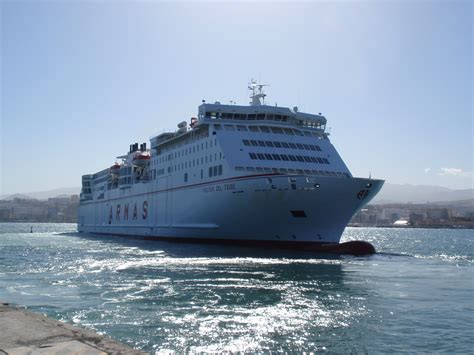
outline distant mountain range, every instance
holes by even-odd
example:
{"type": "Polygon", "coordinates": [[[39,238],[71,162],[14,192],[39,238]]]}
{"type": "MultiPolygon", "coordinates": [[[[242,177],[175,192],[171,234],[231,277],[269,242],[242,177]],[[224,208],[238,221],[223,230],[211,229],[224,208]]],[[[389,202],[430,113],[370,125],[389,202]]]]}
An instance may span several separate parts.
{"type": "Polygon", "coordinates": [[[474,189],[455,190],[439,186],[412,185],[408,184],[397,184],[385,183],[378,195],[371,202],[371,204],[402,203],[432,203],[453,201],[468,200],[474,199],[474,189]]]}
{"type": "Polygon", "coordinates": [[[51,190],[43,191],[39,191],[27,193],[23,193],[9,194],[0,195],[0,200],[13,200],[14,198],[27,199],[32,199],[45,200],[49,198],[56,197],[64,197],[72,195],[78,195],[80,192],[80,187],[74,187],[70,188],[59,188],[51,190]]]}
{"type": "MultiPolygon", "coordinates": [[[[371,203],[374,204],[397,203],[432,203],[453,201],[468,200],[474,199],[474,189],[455,190],[439,186],[431,186],[402,184],[396,184],[386,183],[380,192],[371,203]]],[[[76,195],[80,193],[80,187],[73,187],[71,188],[61,188],[45,191],[40,191],[20,194],[4,195],[0,195],[0,200],[11,200],[15,198],[44,200],[52,197],[76,195]]]]}

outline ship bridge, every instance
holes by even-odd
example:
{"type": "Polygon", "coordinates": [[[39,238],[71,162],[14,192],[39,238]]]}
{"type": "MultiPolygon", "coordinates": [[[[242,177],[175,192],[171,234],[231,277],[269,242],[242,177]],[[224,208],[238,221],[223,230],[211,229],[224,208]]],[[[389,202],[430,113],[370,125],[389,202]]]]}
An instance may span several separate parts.
{"type": "Polygon", "coordinates": [[[247,106],[220,104],[218,101],[213,104],[209,103],[204,103],[199,106],[199,122],[206,122],[223,119],[228,120],[240,120],[249,123],[253,121],[274,121],[283,122],[302,127],[316,129],[324,131],[327,121],[325,116],[299,112],[296,106],[292,109],[285,107],[262,105],[255,105],[247,106]]]}
{"type": "Polygon", "coordinates": [[[274,121],[286,123],[302,127],[315,129],[324,131],[326,124],[326,118],[320,114],[318,115],[300,112],[296,106],[292,109],[286,107],[270,106],[265,104],[266,95],[262,88],[268,85],[258,83],[252,79],[247,88],[251,91],[250,100],[250,105],[246,106],[221,104],[219,101],[213,104],[204,102],[200,105],[198,114],[200,122],[223,119],[230,120],[253,121],[274,121]]]}

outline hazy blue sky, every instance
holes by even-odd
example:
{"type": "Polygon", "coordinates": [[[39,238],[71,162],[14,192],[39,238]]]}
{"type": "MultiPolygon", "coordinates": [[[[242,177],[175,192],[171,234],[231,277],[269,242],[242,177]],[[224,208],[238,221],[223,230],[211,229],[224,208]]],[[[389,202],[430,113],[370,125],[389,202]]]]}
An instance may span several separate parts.
{"type": "Polygon", "coordinates": [[[453,188],[468,188],[473,186],[473,6],[471,1],[409,1],[263,2],[220,3],[216,2],[94,1],[6,1],[1,2],[1,171],[0,194],[79,186],[81,174],[95,172],[113,164],[116,156],[126,152],[130,143],[148,141],[150,136],[194,115],[202,99],[248,103],[247,83],[252,76],[272,85],[267,89],[269,103],[292,107],[297,104],[302,111],[326,114],[332,135],[332,140],[354,175],[384,178],[389,182],[447,186],[453,188]]]}

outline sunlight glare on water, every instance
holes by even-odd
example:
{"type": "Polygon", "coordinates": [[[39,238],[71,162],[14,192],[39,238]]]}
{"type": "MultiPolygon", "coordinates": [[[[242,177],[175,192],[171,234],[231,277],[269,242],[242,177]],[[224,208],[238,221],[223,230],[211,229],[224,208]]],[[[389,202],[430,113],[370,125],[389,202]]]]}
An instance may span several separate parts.
{"type": "Polygon", "coordinates": [[[472,336],[473,316],[473,250],[474,238],[470,231],[456,230],[386,229],[347,228],[342,240],[365,240],[374,244],[380,253],[369,257],[340,257],[307,253],[207,245],[180,244],[77,234],[74,225],[54,224],[34,224],[34,233],[29,233],[30,224],[0,224],[0,299],[24,305],[64,321],[92,329],[143,350],[153,352],[175,351],[179,352],[264,351],[394,352],[413,351],[469,352],[473,350],[472,336]]]}

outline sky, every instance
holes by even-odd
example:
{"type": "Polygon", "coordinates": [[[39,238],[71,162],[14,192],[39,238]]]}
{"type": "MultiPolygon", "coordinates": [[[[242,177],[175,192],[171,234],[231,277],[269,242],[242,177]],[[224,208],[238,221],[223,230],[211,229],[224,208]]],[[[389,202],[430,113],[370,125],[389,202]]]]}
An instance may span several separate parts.
{"type": "Polygon", "coordinates": [[[177,123],[195,116],[201,100],[248,104],[247,84],[252,77],[268,85],[266,102],[288,107],[298,106],[300,111],[314,113],[322,112],[328,120],[332,141],[354,176],[381,178],[390,183],[443,186],[455,189],[473,188],[473,1],[417,1],[253,2],[67,1],[1,1],[0,194],[17,193],[80,186],[81,175],[96,172],[109,166],[135,142],[148,142],[150,137],[167,129],[175,130],[177,123]]]}

